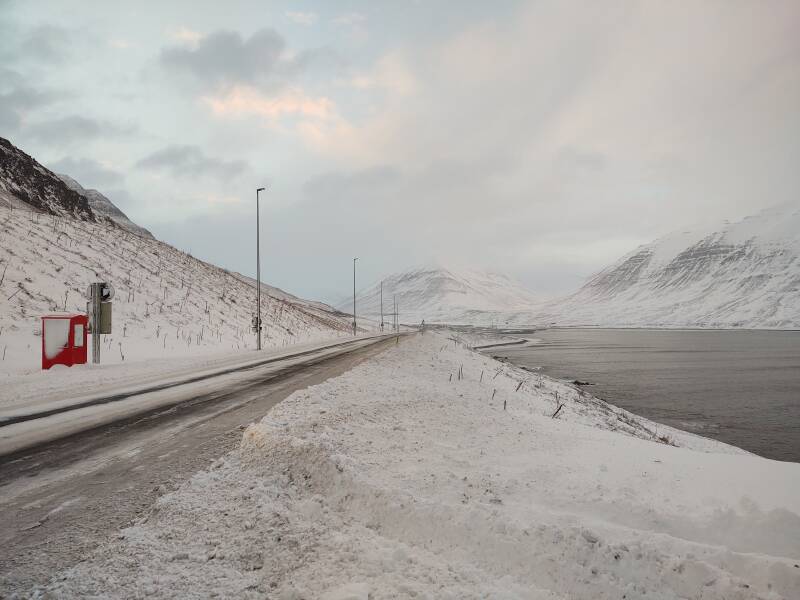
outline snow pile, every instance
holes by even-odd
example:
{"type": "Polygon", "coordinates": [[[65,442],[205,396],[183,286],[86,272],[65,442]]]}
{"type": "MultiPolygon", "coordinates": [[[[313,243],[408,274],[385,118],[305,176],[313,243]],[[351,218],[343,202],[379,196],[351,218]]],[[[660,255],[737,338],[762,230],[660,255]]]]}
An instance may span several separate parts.
{"type": "Polygon", "coordinates": [[[800,205],[784,205],[724,226],[716,231],[703,230],[679,232],[638,248],[592,278],[576,294],[546,304],[532,313],[515,316],[513,320],[520,323],[534,322],[567,325],[690,327],[733,327],[787,329],[800,328],[800,205]]]}
{"type": "Polygon", "coordinates": [[[405,341],[340,377],[291,396],[245,432],[241,448],[157,502],[147,519],[125,530],[81,564],[55,578],[42,590],[63,597],[92,596],[136,597],[351,598],[488,598],[587,599],[623,598],[786,599],[800,596],[800,465],[767,460],[719,443],[657,425],[605,404],[572,387],[505,365],[454,344],[440,335],[428,334],[405,341]]]}
{"type": "MultiPolygon", "coordinates": [[[[103,364],[250,349],[255,348],[255,335],[249,330],[255,310],[255,286],[242,276],[197,259],[149,236],[141,236],[107,223],[96,223],[16,209],[0,208],[0,375],[40,370],[41,315],[53,312],[86,312],[86,288],[91,281],[109,281],[117,291],[113,301],[113,335],[102,336],[101,360],[103,364]]],[[[303,300],[262,283],[262,309],[264,347],[279,347],[352,334],[351,319],[320,303],[303,300]]]]}

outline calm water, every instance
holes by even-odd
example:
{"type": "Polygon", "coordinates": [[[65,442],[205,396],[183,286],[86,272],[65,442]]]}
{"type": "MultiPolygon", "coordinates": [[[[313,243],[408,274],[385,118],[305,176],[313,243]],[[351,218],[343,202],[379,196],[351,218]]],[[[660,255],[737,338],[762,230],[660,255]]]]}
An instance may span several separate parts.
{"type": "Polygon", "coordinates": [[[537,346],[493,348],[489,353],[507,357],[514,363],[542,370],[546,374],[562,379],[587,381],[595,384],[584,389],[611,403],[658,422],[720,440],[772,459],[800,462],[800,332],[734,331],[692,331],[585,329],[554,329],[536,332],[527,337],[542,340],[537,346]]]}

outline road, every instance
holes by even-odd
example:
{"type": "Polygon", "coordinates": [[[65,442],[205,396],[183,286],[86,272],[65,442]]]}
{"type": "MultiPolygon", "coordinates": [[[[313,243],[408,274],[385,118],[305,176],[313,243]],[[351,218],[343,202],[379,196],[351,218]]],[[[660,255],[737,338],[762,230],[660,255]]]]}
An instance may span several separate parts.
{"type": "Polygon", "coordinates": [[[0,598],[23,595],[37,584],[46,582],[54,573],[72,566],[104,540],[143,515],[158,497],[178,487],[185,479],[237,446],[246,425],[261,418],[277,403],[294,392],[341,374],[395,342],[393,337],[341,349],[335,354],[310,355],[302,364],[275,362],[255,368],[220,389],[197,393],[178,404],[102,426],[0,458],[0,598]]]}

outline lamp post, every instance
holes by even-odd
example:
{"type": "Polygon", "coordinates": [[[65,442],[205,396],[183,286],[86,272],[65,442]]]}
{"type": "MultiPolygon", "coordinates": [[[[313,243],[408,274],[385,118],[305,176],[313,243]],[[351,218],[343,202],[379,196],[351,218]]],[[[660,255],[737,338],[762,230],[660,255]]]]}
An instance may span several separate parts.
{"type": "Polygon", "coordinates": [[[355,337],[357,334],[356,309],[356,261],[358,260],[358,256],[353,259],[353,333],[355,337]]]}
{"type": "Polygon", "coordinates": [[[257,311],[256,318],[257,340],[257,350],[261,350],[261,320],[260,299],[261,295],[260,278],[260,227],[259,194],[260,192],[265,190],[264,186],[257,189],[257,269],[257,311]]]}

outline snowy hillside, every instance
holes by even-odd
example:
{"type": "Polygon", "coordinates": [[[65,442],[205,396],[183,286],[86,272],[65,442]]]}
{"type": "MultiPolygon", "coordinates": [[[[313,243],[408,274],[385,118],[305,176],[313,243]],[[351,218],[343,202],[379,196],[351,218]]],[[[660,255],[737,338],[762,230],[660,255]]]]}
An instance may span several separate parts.
{"type": "MultiPolygon", "coordinates": [[[[250,321],[255,309],[255,287],[244,277],[199,260],[153,238],[137,235],[107,223],[96,223],[16,209],[0,208],[0,374],[40,368],[40,315],[55,311],[86,311],[85,289],[90,282],[99,280],[111,282],[116,290],[113,307],[113,335],[103,336],[102,363],[254,348],[256,338],[250,331],[250,321]]],[[[261,295],[266,348],[349,334],[349,320],[322,304],[305,301],[265,284],[261,295]]]]}
{"type": "Polygon", "coordinates": [[[98,215],[108,217],[124,228],[138,234],[153,237],[149,231],[133,222],[115,205],[106,196],[94,189],[86,189],[71,177],[64,174],[57,174],[58,177],[71,189],[86,197],[92,210],[98,215]]]}
{"type": "MultiPolygon", "coordinates": [[[[256,339],[249,329],[255,310],[255,281],[196,259],[152,237],[96,190],[87,190],[69,176],[55,174],[4,139],[0,138],[0,373],[40,368],[40,315],[55,311],[86,312],[85,290],[92,281],[109,281],[116,289],[113,312],[114,335],[104,336],[103,363],[127,360],[252,348],[256,339]]],[[[350,333],[350,320],[324,304],[302,300],[278,289],[262,284],[262,314],[265,330],[264,347],[287,345],[350,333]]]]}
{"type": "MultiPolygon", "coordinates": [[[[431,323],[490,323],[498,313],[512,312],[528,309],[538,301],[534,294],[504,275],[496,273],[476,271],[461,271],[438,267],[424,267],[392,275],[383,280],[383,298],[384,314],[391,314],[393,300],[396,295],[401,323],[417,323],[424,319],[431,323]]],[[[380,319],[380,281],[357,295],[357,313],[380,319]]],[[[352,311],[352,303],[345,302],[340,306],[344,310],[352,311]]]]}
{"type": "Polygon", "coordinates": [[[689,231],[672,234],[635,250],[593,277],[576,294],[547,304],[530,316],[516,316],[518,321],[609,326],[718,327],[774,328],[781,329],[800,328],[800,203],[766,210],[733,224],[727,224],[715,231],[689,231]]]}
{"type": "Polygon", "coordinates": [[[55,174],[41,165],[31,157],[17,148],[7,140],[0,136],[0,206],[33,209],[59,215],[70,215],[79,219],[92,221],[96,220],[87,198],[69,187],[55,174]]]}

